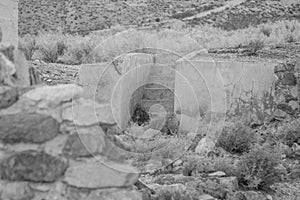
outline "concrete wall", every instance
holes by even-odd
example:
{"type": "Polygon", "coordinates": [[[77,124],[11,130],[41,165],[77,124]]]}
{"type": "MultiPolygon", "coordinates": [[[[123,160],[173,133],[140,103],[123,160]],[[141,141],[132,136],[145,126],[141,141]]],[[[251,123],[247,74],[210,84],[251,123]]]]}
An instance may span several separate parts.
{"type": "Polygon", "coordinates": [[[3,34],[2,42],[16,46],[17,46],[18,42],[18,0],[1,0],[0,3],[0,26],[2,30],[3,34]]]}
{"type": "Polygon", "coordinates": [[[233,62],[194,61],[190,62],[182,61],[177,63],[176,70],[175,93],[179,102],[175,102],[175,111],[181,109],[181,113],[195,118],[199,117],[202,111],[200,110],[224,113],[229,110],[231,105],[237,98],[245,99],[245,100],[249,99],[253,96],[262,97],[265,91],[270,91],[275,80],[275,76],[273,75],[274,63],[261,63],[233,62]]]}
{"type": "Polygon", "coordinates": [[[110,103],[115,120],[121,128],[125,128],[131,117],[130,114],[134,105],[139,102],[143,94],[142,86],[148,82],[148,77],[151,71],[151,67],[153,64],[153,55],[149,55],[140,53],[135,53],[133,54],[129,54],[121,58],[122,63],[117,66],[108,63],[104,63],[88,65],[83,65],[80,70],[79,75],[79,84],[83,86],[84,90],[84,97],[94,99],[100,103],[110,103]]]}

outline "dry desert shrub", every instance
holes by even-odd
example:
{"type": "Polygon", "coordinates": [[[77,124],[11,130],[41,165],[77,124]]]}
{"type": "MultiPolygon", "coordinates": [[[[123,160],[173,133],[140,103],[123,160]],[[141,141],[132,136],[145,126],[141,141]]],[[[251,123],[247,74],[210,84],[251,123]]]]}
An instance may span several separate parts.
{"type": "Polygon", "coordinates": [[[36,40],[35,36],[29,35],[28,34],[23,37],[19,39],[18,48],[21,52],[23,52],[27,60],[31,60],[34,54],[37,49],[36,42],[36,40]]]}
{"type": "Polygon", "coordinates": [[[255,145],[250,152],[243,155],[238,165],[238,176],[239,184],[243,187],[249,189],[268,189],[271,185],[280,180],[281,174],[280,170],[276,168],[280,161],[280,154],[276,150],[267,145],[261,146],[255,145]]]}
{"type": "Polygon", "coordinates": [[[234,126],[224,127],[224,128],[222,132],[217,141],[216,146],[220,147],[229,152],[233,154],[242,154],[249,151],[251,147],[251,146],[255,140],[255,136],[252,130],[241,122],[237,122],[234,126]]]}

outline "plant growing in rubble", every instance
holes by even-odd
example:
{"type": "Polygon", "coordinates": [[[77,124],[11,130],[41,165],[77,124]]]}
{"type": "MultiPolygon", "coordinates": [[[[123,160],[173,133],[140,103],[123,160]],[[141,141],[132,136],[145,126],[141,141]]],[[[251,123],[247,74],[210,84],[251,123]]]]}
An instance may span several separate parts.
{"type": "Polygon", "coordinates": [[[216,145],[218,147],[220,147],[229,152],[235,154],[241,154],[249,151],[251,146],[255,139],[255,136],[252,130],[248,127],[242,124],[242,122],[237,122],[234,126],[224,127],[221,134],[218,139],[216,145]]]}
{"type": "Polygon", "coordinates": [[[245,188],[250,189],[268,189],[271,185],[280,180],[281,172],[275,167],[279,164],[280,158],[280,154],[276,152],[276,150],[267,145],[261,146],[256,145],[252,148],[250,152],[243,155],[238,165],[238,180],[240,185],[245,188]]]}

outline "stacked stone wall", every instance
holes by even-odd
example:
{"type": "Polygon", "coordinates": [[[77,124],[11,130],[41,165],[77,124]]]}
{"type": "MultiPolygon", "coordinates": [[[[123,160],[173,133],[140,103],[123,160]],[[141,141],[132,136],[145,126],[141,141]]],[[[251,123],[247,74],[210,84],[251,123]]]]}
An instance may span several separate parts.
{"type": "Polygon", "coordinates": [[[113,144],[106,136],[106,131],[114,127],[115,123],[110,109],[110,105],[97,103],[83,98],[83,90],[80,86],[72,84],[51,86],[37,85],[33,87],[21,88],[16,85],[18,79],[13,61],[17,58],[9,59],[4,53],[0,52],[0,181],[0,199],[9,200],[24,199],[28,200],[35,199],[108,199],[117,200],[126,198],[137,200],[142,200],[141,194],[132,188],[137,181],[139,177],[138,170],[124,162],[113,144]]]}

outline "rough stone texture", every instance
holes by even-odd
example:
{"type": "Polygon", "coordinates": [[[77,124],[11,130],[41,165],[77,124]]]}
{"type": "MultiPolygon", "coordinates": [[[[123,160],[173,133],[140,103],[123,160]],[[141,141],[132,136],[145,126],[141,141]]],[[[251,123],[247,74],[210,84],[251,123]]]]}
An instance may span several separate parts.
{"type": "Polygon", "coordinates": [[[15,103],[18,99],[18,92],[17,88],[9,87],[0,87],[0,109],[3,109],[8,107],[15,103]]]}
{"type": "Polygon", "coordinates": [[[277,107],[276,106],[277,110],[274,113],[275,117],[284,118],[289,116],[293,116],[297,115],[298,112],[299,114],[300,96],[300,82],[299,63],[295,62],[284,62],[286,63],[281,63],[276,66],[275,65],[274,72],[277,77],[277,80],[275,84],[275,100],[277,107]]]}
{"type": "Polygon", "coordinates": [[[45,143],[43,147],[44,151],[48,154],[56,157],[62,155],[63,153],[63,149],[65,145],[68,138],[68,135],[64,134],[66,135],[60,135],[56,137],[52,140],[45,143]]]}
{"type": "Polygon", "coordinates": [[[138,180],[139,176],[135,168],[126,165],[120,164],[110,161],[105,161],[101,160],[99,161],[93,160],[95,161],[79,162],[75,162],[71,163],[68,169],[65,174],[65,179],[64,179],[66,183],[72,186],[83,188],[89,188],[93,189],[98,188],[123,187],[127,187],[131,186],[138,180]]]}
{"type": "Polygon", "coordinates": [[[0,116],[0,138],[3,142],[8,143],[16,143],[20,142],[29,143],[42,143],[49,140],[53,139],[59,132],[59,124],[56,120],[51,117],[44,115],[33,113],[19,113],[16,114],[0,116]]]}
{"type": "Polygon", "coordinates": [[[3,53],[0,53],[0,85],[3,85],[14,86],[15,81],[15,77],[16,71],[15,67],[11,61],[7,58],[6,57],[3,53]]]}
{"type": "Polygon", "coordinates": [[[34,193],[33,192],[30,188],[27,182],[16,182],[8,183],[0,182],[0,199],[5,200],[30,200],[34,197],[34,193]]]}
{"type": "Polygon", "coordinates": [[[53,182],[62,176],[65,171],[67,167],[66,163],[59,159],[42,152],[32,151],[24,151],[26,152],[17,153],[1,163],[1,177],[6,180],[15,181],[22,181],[43,182],[53,182]]]}
{"type": "Polygon", "coordinates": [[[206,154],[213,150],[215,146],[215,142],[213,142],[209,137],[205,137],[203,138],[199,141],[198,145],[195,150],[196,153],[200,155],[208,155],[206,154]]]}
{"type": "Polygon", "coordinates": [[[102,152],[105,147],[105,141],[104,134],[100,127],[99,128],[95,130],[100,132],[91,131],[91,132],[82,135],[82,130],[81,132],[80,130],[78,134],[74,134],[69,136],[63,149],[63,154],[68,157],[89,157],[93,156],[102,152]]]}
{"type": "Polygon", "coordinates": [[[83,92],[81,87],[73,84],[64,84],[66,85],[61,84],[63,85],[58,85],[54,87],[50,86],[47,86],[39,87],[30,91],[25,94],[24,93],[24,97],[29,99],[38,103],[38,107],[41,108],[51,108],[56,107],[62,104],[63,103],[69,102],[72,100],[77,98],[82,95],[82,91],[83,92]]]}
{"type": "Polygon", "coordinates": [[[115,125],[115,121],[112,114],[110,104],[106,104],[102,105],[95,102],[94,101],[81,98],[76,101],[73,101],[73,105],[68,107],[63,111],[62,116],[63,120],[65,120],[70,121],[79,126],[89,126],[99,124],[107,125],[111,125],[111,126],[115,125]]]}
{"type": "Polygon", "coordinates": [[[87,198],[86,200],[100,200],[98,199],[105,200],[142,200],[142,194],[136,191],[132,190],[128,190],[122,189],[123,190],[117,189],[104,189],[102,190],[98,190],[91,192],[91,193],[87,198]]]}

